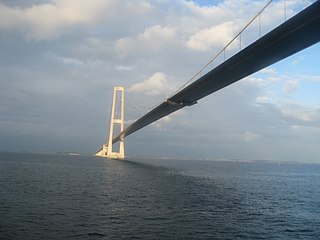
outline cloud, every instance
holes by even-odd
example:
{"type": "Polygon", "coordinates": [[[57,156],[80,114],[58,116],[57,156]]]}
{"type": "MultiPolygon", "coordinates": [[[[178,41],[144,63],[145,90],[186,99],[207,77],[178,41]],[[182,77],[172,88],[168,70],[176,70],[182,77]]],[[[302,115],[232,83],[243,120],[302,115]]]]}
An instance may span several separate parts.
{"type": "Polygon", "coordinates": [[[142,53],[150,52],[150,50],[155,51],[163,50],[163,48],[167,46],[167,47],[171,48],[172,43],[176,41],[176,32],[173,27],[166,26],[157,25],[145,28],[142,32],[139,33],[135,36],[127,37],[123,37],[119,39],[115,42],[115,51],[119,58],[126,58],[132,54],[136,56],[142,53]]]}
{"type": "Polygon", "coordinates": [[[268,68],[263,68],[265,69],[260,70],[260,73],[271,75],[273,75],[277,74],[276,69],[272,67],[266,67],[268,68]]]}
{"type": "Polygon", "coordinates": [[[249,85],[259,86],[262,87],[266,85],[267,83],[266,79],[252,76],[248,76],[250,77],[247,77],[241,81],[249,85]]]}
{"type": "Polygon", "coordinates": [[[153,8],[152,4],[146,1],[138,1],[140,2],[134,1],[136,2],[128,2],[127,6],[126,7],[126,11],[136,14],[140,15],[145,13],[151,11],[153,8]]]}
{"type": "Polygon", "coordinates": [[[184,116],[186,115],[186,111],[185,109],[181,109],[181,110],[172,113],[162,118],[157,121],[152,123],[151,125],[156,127],[157,129],[161,130],[166,131],[167,129],[168,124],[174,122],[179,122],[179,124],[182,124],[182,122],[178,120],[177,119],[182,116],[184,116]]]}
{"type": "Polygon", "coordinates": [[[254,142],[258,140],[263,137],[261,134],[249,131],[246,131],[242,136],[245,142],[254,142]]]}
{"type": "Polygon", "coordinates": [[[222,47],[226,46],[228,42],[232,40],[232,39],[236,34],[237,29],[238,31],[238,27],[232,22],[226,22],[219,25],[211,26],[213,27],[203,29],[199,31],[190,37],[190,39],[186,42],[186,46],[192,49],[202,51],[207,51],[213,48],[214,47],[222,47]]]}
{"type": "Polygon", "coordinates": [[[128,71],[132,70],[132,67],[127,66],[117,65],[116,68],[117,70],[122,71],[128,71]]]}
{"type": "Polygon", "coordinates": [[[316,82],[316,83],[320,82],[320,76],[318,75],[305,75],[299,74],[297,75],[300,81],[307,81],[316,82]]]}
{"type": "Polygon", "coordinates": [[[283,88],[282,89],[285,94],[289,94],[292,93],[297,90],[299,86],[299,82],[296,80],[287,80],[283,86],[283,88]]]}
{"type": "Polygon", "coordinates": [[[268,96],[260,96],[256,98],[256,102],[259,103],[271,103],[272,101],[272,99],[268,96]]]}
{"type": "Polygon", "coordinates": [[[172,117],[170,116],[166,116],[157,121],[151,124],[151,125],[156,127],[159,130],[165,131],[167,129],[162,126],[172,121],[172,117]]]}
{"type": "Polygon", "coordinates": [[[165,74],[161,72],[155,72],[150,78],[146,79],[142,82],[134,84],[127,90],[130,92],[143,93],[148,95],[155,96],[168,93],[170,91],[172,91],[172,87],[169,82],[168,84],[167,78],[165,74]]]}
{"type": "Polygon", "coordinates": [[[115,50],[118,55],[118,56],[122,57],[126,57],[129,52],[134,48],[134,45],[135,43],[133,39],[126,37],[124,38],[118,39],[115,44],[115,50]]]}
{"type": "Polygon", "coordinates": [[[175,30],[171,27],[164,27],[159,25],[155,25],[146,29],[143,33],[139,34],[138,39],[149,46],[150,47],[155,49],[159,49],[163,47],[167,42],[169,42],[174,39],[175,34],[175,30]]]}
{"type": "Polygon", "coordinates": [[[293,119],[294,120],[298,120],[307,123],[312,123],[316,124],[320,123],[320,109],[318,108],[308,108],[301,106],[297,104],[289,103],[284,104],[280,105],[279,108],[282,114],[287,118],[293,119]]]}
{"type": "Polygon", "coordinates": [[[100,18],[105,14],[113,13],[111,9],[114,4],[114,1],[94,0],[89,1],[83,0],[76,1],[70,0],[55,0],[51,3],[41,4],[32,6],[27,8],[15,7],[9,7],[0,3],[0,14],[1,18],[0,25],[0,30],[17,29],[24,31],[29,39],[40,40],[47,40],[57,38],[61,35],[66,34],[72,27],[95,23],[100,18]]]}
{"type": "Polygon", "coordinates": [[[56,60],[64,64],[69,65],[76,65],[81,66],[85,65],[85,63],[77,59],[73,58],[63,57],[59,57],[57,56],[53,58],[57,59],[56,60]]]}

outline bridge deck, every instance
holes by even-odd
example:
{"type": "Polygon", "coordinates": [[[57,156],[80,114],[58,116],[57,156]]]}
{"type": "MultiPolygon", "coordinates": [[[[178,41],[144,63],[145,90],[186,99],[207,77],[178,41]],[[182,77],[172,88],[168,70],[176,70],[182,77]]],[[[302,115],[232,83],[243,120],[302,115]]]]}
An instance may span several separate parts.
{"type": "Polygon", "coordinates": [[[320,40],[320,2],[319,0],[314,3],[264,36],[259,39],[197,80],[177,93],[169,99],[162,103],[129,126],[118,136],[113,139],[113,142],[116,142],[123,138],[169,114],[178,110],[186,106],[190,106],[200,99],[250,75],[266,67],[284,59],[294,54],[319,42],[320,40]]]}

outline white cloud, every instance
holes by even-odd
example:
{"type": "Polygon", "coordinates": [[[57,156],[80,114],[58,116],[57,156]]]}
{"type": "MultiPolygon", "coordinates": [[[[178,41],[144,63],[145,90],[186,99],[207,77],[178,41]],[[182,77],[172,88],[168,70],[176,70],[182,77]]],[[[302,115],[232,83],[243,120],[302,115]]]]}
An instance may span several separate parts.
{"type": "Polygon", "coordinates": [[[130,39],[132,38],[124,37],[126,38],[122,38],[116,41],[115,48],[116,53],[121,57],[126,57],[129,52],[133,49],[134,44],[134,40],[130,39]]]}
{"type": "Polygon", "coordinates": [[[246,83],[250,85],[259,86],[261,87],[266,85],[267,83],[265,79],[251,76],[249,76],[242,80],[243,83],[246,83]]]}
{"type": "Polygon", "coordinates": [[[103,57],[108,56],[114,56],[112,42],[110,39],[106,38],[99,38],[91,36],[76,42],[77,43],[70,47],[72,54],[76,55],[78,57],[82,57],[95,61],[101,61],[103,57]]]}
{"type": "Polygon", "coordinates": [[[114,4],[114,1],[94,0],[89,1],[83,0],[74,1],[72,0],[55,0],[51,3],[41,4],[32,6],[27,8],[13,7],[9,7],[0,3],[0,14],[1,18],[0,25],[0,30],[4,30],[13,28],[21,30],[25,32],[28,38],[38,40],[46,40],[59,37],[61,35],[67,33],[70,28],[74,26],[80,26],[83,24],[93,24],[103,15],[112,13],[111,9],[114,4]]]}
{"type": "Polygon", "coordinates": [[[228,11],[224,11],[220,8],[216,6],[208,7],[204,6],[200,6],[195,3],[196,2],[190,1],[183,1],[182,3],[184,4],[187,9],[188,9],[194,14],[201,17],[209,17],[219,15],[219,18],[223,18],[222,17],[227,15],[228,13],[228,11]]]}
{"type": "Polygon", "coordinates": [[[150,78],[146,79],[142,82],[134,84],[128,89],[128,91],[142,93],[153,96],[159,95],[167,93],[172,90],[173,87],[168,83],[167,78],[165,74],[161,72],[155,72],[150,78]]]}
{"type": "Polygon", "coordinates": [[[188,47],[195,50],[204,51],[210,50],[213,47],[224,47],[235,36],[238,29],[238,28],[235,23],[231,22],[226,22],[219,25],[211,26],[213,27],[203,29],[199,31],[190,37],[190,38],[186,43],[187,47],[188,47]]]}
{"type": "Polygon", "coordinates": [[[315,123],[320,122],[320,109],[314,108],[307,108],[300,106],[296,104],[284,104],[283,106],[279,106],[281,112],[285,117],[301,121],[306,122],[315,123]]]}
{"type": "Polygon", "coordinates": [[[261,70],[260,69],[260,73],[273,75],[277,73],[276,69],[272,67],[268,67],[266,68],[265,68],[261,70]]]}
{"type": "Polygon", "coordinates": [[[145,28],[141,33],[137,34],[137,36],[125,37],[118,39],[115,44],[115,51],[118,57],[123,58],[127,57],[132,53],[138,54],[151,50],[162,50],[166,46],[172,47],[170,43],[175,42],[175,30],[171,27],[166,27],[159,25],[154,26],[145,28]]]}
{"type": "Polygon", "coordinates": [[[156,127],[159,130],[167,130],[164,127],[164,125],[172,121],[172,117],[170,116],[166,116],[153,123],[151,125],[156,127]]]}
{"type": "Polygon", "coordinates": [[[126,10],[129,12],[137,14],[143,14],[152,10],[153,8],[152,4],[148,2],[144,1],[140,2],[134,1],[136,2],[128,2],[128,5],[126,6],[126,10]]]}
{"type": "Polygon", "coordinates": [[[132,70],[132,67],[127,66],[117,65],[116,68],[117,70],[122,71],[128,71],[132,70]]]}
{"type": "Polygon", "coordinates": [[[158,25],[145,29],[144,33],[139,34],[138,39],[148,46],[155,49],[159,49],[163,47],[164,45],[173,40],[175,35],[175,31],[173,28],[169,27],[165,27],[158,25]]]}
{"type": "MultiPolygon", "coordinates": [[[[165,126],[170,123],[175,119],[176,119],[180,116],[182,116],[186,115],[186,111],[185,109],[181,109],[181,110],[172,113],[166,116],[151,124],[152,125],[156,127],[158,129],[165,130],[165,126]]],[[[178,123],[181,124],[181,122],[178,123]]]]}
{"type": "Polygon", "coordinates": [[[318,75],[305,75],[299,74],[297,75],[300,81],[307,81],[316,82],[320,82],[320,76],[318,75]]]}
{"type": "Polygon", "coordinates": [[[60,60],[63,64],[70,65],[84,65],[85,63],[77,59],[73,58],[61,57],[57,57],[57,60],[60,60]]]}
{"type": "Polygon", "coordinates": [[[242,136],[245,142],[254,142],[258,140],[263,137],[261,134],[255,132],[247,131],[242,135],[242,136]]]}
{"type": "Polygon", "coordinates": [[[272,101],[272,99],[270,97],[266,96],[260,96],[256,98],[256,102],[259,103],[271,103],[272,101]]]}
{"type": "Polygon", "coordinates": [[[284,84],[282,89],[284,93],[289,94],[297,90],[299,86],[299,82],[296,80],[289,80],[284,83],[286,84],[284,84]]]}

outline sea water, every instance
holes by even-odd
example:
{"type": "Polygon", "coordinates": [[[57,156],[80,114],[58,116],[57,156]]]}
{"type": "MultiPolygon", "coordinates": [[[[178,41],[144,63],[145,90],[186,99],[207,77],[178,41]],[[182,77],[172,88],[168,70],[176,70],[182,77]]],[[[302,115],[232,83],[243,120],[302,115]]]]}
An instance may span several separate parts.
{"type": "Polygon", "coordinates": [[[89,156],[76,156],[45,154],[11,153],[0,153],[0,239],[214,239],[320,239],[320,164],[230,161],[171,160],[143,159],[136,158],[122,161],[112,160],[89,156]]]}

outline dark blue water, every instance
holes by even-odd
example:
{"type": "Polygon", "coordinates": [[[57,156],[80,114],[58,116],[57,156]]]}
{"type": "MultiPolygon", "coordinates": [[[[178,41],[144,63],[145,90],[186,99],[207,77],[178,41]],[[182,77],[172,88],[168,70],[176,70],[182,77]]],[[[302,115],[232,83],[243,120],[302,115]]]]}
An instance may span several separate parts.
{"type": "Polygon", "coordinates": [[[0,153],[0,239],[320,239],[320,164],[285,164],[254,162],[250,163],[201,161],[140,159],[120,161],[84,156],[76,156],[0,153]]]}

